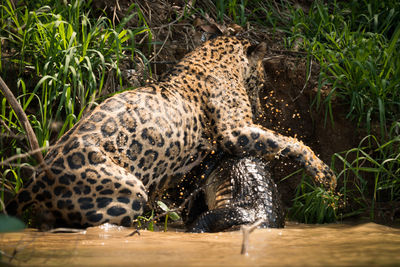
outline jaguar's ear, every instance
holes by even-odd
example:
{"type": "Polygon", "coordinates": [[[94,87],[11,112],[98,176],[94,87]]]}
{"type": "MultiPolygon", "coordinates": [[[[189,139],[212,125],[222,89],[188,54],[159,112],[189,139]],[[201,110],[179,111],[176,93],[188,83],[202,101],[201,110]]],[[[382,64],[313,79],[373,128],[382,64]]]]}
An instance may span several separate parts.
{"type": "Polygon", "coordinates": [[[260,60],[263,58],[267,51],[266,52],[267,48],[266,43],[263,42],[257,45],[253,45],[248,48],[247,52],[247,56],[252,58],[255,59],[260,60]]]}

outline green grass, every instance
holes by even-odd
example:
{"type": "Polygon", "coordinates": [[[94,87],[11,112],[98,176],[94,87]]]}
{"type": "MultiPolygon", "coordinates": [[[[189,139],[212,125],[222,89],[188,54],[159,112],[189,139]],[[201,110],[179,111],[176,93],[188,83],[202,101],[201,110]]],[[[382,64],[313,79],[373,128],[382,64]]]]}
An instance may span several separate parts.
{"type": "Polygon", "coordinates": [[[368,212],[372,220],[375,215],[374,208],[377,201],[400,201],[399,149],[400,93],[400,2],[394,0],[376,1],[314,1],[308,11],[286,0],[274,1],[240,1],[227,0],[214,2],[218,10],[218,18],[229,17],[232,21],[241,25],[249,23],[271,28],[273,33],[284,34],[285,50],[295,48],[308,53],[307,59],[318,63],[320,67],[318,83],[318,92],[312,103],[312,108],[325,110],[325,121],[335,124],[334,106],[340,106],[347,111],[347,118],[356,124],[366,136],[361,142],[359,146],[334,155],[332,165],[341,161],[343,167],[337,170],[339,185],[338,189],[346,206],[342,211],[335,210],[337,199],[324,193],[320,187],[304,177],[297,190],[297,195],[290,213],[292,218],[305,222],[326,222],[338,217],[339,212],[344,212],[343,216],[368,212]]]}
{"type": "Polygon", "coordinates": [[[369,135],[362,139],[359,146],[339,153],[335,153],[332,158],[332,166],[336,162],[342,165],[337,175],[339,185],[337,189],[337,194],[333,194],[324,190],[320,185],[316,185],[310,178],[304,175],[302,180],[296,191],[296,197],[293,201],[293,205],[290,209],[289,218],[302,222],[309,223],[325,223],[358,215],[367,216],[371,220],[376,219],[378,215],[375,208],[378,202],[388,202],[395,203],[400,201],[400,122],[395,122],[389,130],[388,141],[381,143],[378,137],[373,135],[369,135]]]}
{"type": "Polygon", "coordinates": [[[225,15],[233,19],[234,22],[242,26],[244,26],[248,20],[247,16],[245,12],[246,6],[247,6],[249,1],[247,0],[232,0],[230,1],[219,0],[215,1],[217,12],[217,17],[218,21],[223,22],[225,15]]]}
{"type": "Polygon", "coordinates": [[[376,216],[374,209],[377,202],[396,202],[400,201],[400,138],[399,134],[400,126],[398,122],[392,125],[389,132],[389,140],[381,143],[377,137],[373,135],[366,136],[360,143],[358,147],[334,155],[333,159],[344,165],[338,177],[343,183],[341,190],[345,200],[351,199],[349,210],[349,214],[362,213],[369,213],[369,217],[373,220],[376,216]]]}
{"type": "MultiPolygon", "coordinates": [[[[292,35],[288,34],[287,43],[289,47],[301,38],[303,47],[320,64],[321,70],[319,78],[319,92],[314,102],[316,108],[324,107],[326,116],[334,123],[333,105],[340,105],[348,109],[347,118],[356,122],[357,126],[363,128],[367,136],[363,139],[358,147],[334,155],[332,165],[337,161],[342,161],[343,169],[338,170],[339,183],[344,185],[339,190],[348,205],[345,216],[369,212],[371,220],[375,218],[374,209],[376,201],[398,201],[400,197],[398,167],[399,167],[398,124],[400,117],[400,32],[400,3],[393,1],[352,1],[348,3],[338,3],[334,1],[326,4],[316,1],[311,7],[310,12],[306,15],[300,10],[292,10],[293,18],[292,35]],[[326,98],[321,97],[321,89],[326,85],[330,90],[326,98]]],[[[318,188],[313,192],[317,194],[318,188]]]]}
{"type": "MultiPolygon", "coordinates": [[[[312,21],[307,23],[317,25],[319,30],[303,29],[306,37],[304,44],[305,48],[309,51],[320,64],[321,68],[319,88],[328,85],[331,89],[327,98],[322,99],[319,94],[316,100],[317,109],[322,100],[327,111],[333,123],[332,102],[338,102],[348,107],[348,118],[357,122],[358,126],[365,126],[369,134],[373,126],[371,122],[375,120],[379,121],[380,135],[384,139],[388,126],[400,119],[400,78],[399,47],[400,27],[393,28],[392,34],[388,34],[386,30],[389,26],[383,28],[381,32],[369,31],[369,24],[361,24],[355,29],[355,22],[350,20],[346,9],[333,4],[331,14],[329,7],[316,5],[315,10],[309,18],[312,21]]],[[[400,18],[400,4],[395,11],[400,18]]]]}
{"type": "Polygon", "coordinates": [[[301,182],[296,191],[296,196],[293,202],[293,206],[289,210],[289,218],[303,223],[318,223],[318,224],[335,222],[339,217],[338,210],[341,204],[340,194],[329,192],[314,183],[311,178],[303,173],[301,182]]]}
{"type": "Polygon", "coordinates": [[[384,138],[391,124],[400,120],[400,2],[396,1],[314,1],[308,12],[286,0],[276,1],[250,1],[220,0],[215,2],[219,20],[226,17],[243,26],[247,23],[260,24],[265,27],[272,27],[274,31],[284,33],[284,40],[287,50],[297,46],[304,51],[310,54],[309,60],[317,61],[321,67],[319,82],[319,93],[314,102],[316,108],[324,107],[326,111],[326,117],[334,124],[333,104],[339,103],[347,107],[347,117],[366,129],[369,134],[373,126],[372,121],[379,120],[380,137],[384,138]],[[331,88],[327,97],[322,99],[321,90],[325,86],[331,88]]]}
{"type": "MultiPolygon", "coordinates": [[[[90,2],[78,1],[69,1],[68,5],[61,1],[36,1],[25,6],[21,6],[14,9],[12,3],[8,0],[0,4],[0,33],[2,44],[1,51],[0,73],[17,72],[18,79],[17,84],[10,84],[24,109],[35,131],[40,146],[45,147],[72,127],[84,114],[88,106],[96,104],[98,100],[105,97],[103,90],[108,78],[115,79],[119,88],[124,87],[120,67],[120,61],[128,58],[133,61],[138,57],[142,57],[144,62],[148,62],[136,45],[136,38],[147,38],[151,44],[152,35],[140,11],[135,5],[131,6],[130,11],[120,24],[114,26],[111,20],[104,16],[97,17],[92,14],[90,2]],[[129,30],[125,29],[126,24],[131,18],[138,22],[137,27],[129,30]],[[54,129],[54,124],[62,124],[54,129]]],[[[15,135],[25,133],[14,113],[7,104],[5,99],[1,96],[2,107],[0,111],[0,118],[15,135]]],[[[17,191],[23,182],[20,173],[21,161],[2,169],[3,180],[7,177],[7,189],[17,191]]],[[[2,161],[11,155],[27,152],[26,140],[13,139],[10,143],[4,143],[2,138],[0,157],[2,161]]],[[[10,134],[2,126],[2,134],[10,134]]],[[[35,165],[34,159],[27,161],[28,164],[35,165]]],[[[118,88],[112,88],[111,93],[117,92],[118,88]]]]}

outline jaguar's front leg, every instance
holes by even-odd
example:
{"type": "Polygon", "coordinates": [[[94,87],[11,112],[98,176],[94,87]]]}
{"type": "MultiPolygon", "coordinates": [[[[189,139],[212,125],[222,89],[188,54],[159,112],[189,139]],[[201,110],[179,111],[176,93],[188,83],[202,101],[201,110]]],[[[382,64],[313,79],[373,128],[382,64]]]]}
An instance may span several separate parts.
{"type": "Polygon", "coordinates": [[[255,124],[248,124],[239,129],[235,128],[235,130],[229,131],[226,130],[222,135],[222,147],[231,153],[238,155],[244,155],[248,154],[270,159],[282,156],[290,158],[295,160],[303,166],[309,174],[315,178],[319,182],[332,190],[334,190],[336,186],[336,177],[330,168],[316,156],[314,152],[307,146],[300,141],[294,138],[284,136],[255,124]]]}

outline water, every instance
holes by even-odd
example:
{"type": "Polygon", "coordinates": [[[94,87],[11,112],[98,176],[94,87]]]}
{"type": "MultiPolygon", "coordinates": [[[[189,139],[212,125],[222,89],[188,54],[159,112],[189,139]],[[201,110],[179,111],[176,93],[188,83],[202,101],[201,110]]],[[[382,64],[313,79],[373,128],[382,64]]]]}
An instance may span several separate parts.
{"type": "MultiPolygon", "coordinates": [[[[133,230],[120,227],[100,227],[90,228],[82,233],[41,233],[34,230],[26,230],[20,233],[10,233],[0,235],[0,249],[9,255],[16,253],[10,264],[20,266],[400,266],[400,229],[369,223],[356,225],[340,224],[318,225],[309,225],[289,223],[284,229],[257,229],[250,236],[247,256],[240,254],[242,239],[241,231],[219,233],[213,234],[190,234],[177,231],[159,232],[141,231],[140,235],[128,236],[133,230]]],[[[8,266],[9,259],[4,255],[0,266],[8,266]]]]}

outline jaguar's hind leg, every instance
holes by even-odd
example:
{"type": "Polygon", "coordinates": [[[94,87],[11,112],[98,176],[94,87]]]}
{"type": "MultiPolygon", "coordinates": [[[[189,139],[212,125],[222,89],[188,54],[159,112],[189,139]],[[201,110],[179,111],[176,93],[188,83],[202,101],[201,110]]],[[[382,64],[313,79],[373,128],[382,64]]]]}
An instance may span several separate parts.
{"type": "Polygon", "coordinates": [[[87,168],[83,168],[75,171],[75,170],[64,168],[56,177],[56,179],[49,179],[44,172],[35,179],[28,183],[7,206],[7,211],[14,215],[21,215],[23,210],[35,203],[37,213],[51,215],[55,222],[55,225],[49,227],[70,226],[74,227],[81,226],[93,226],[102,224],[107,222],[119,225],[128,226],[132,225],[132,220],[143,213],[144,206],[148,199],[147,192],[141,181],[127,170],[116,164],[109,158],[104,155],[99,154],[98,162],[102,162],[87,168]]]}
{"type": "MultiPolygon", "coordinates": [[[[62,210],[63,219],[71,224],[78,224],[86,226],[102,224],[106,222],[124,226],[131,226],[132,220],[143,213],[144,206],[148,199],[147,193],[141,181],[132,174],[121,167],[111,162],[108,162],[95,169],[90,170],[85,179],[77,180],[72,187],[72,196],[67,199],[63,199],[64,192],[57,196],[55,200],[52,200],[53,205],[57,205],[57,211],[62,210]],[[95,175],[94,179],[90,179],[88,175],[95,175]]],[[[69,191],[69,188],[63,190],[69,191]]]]}

